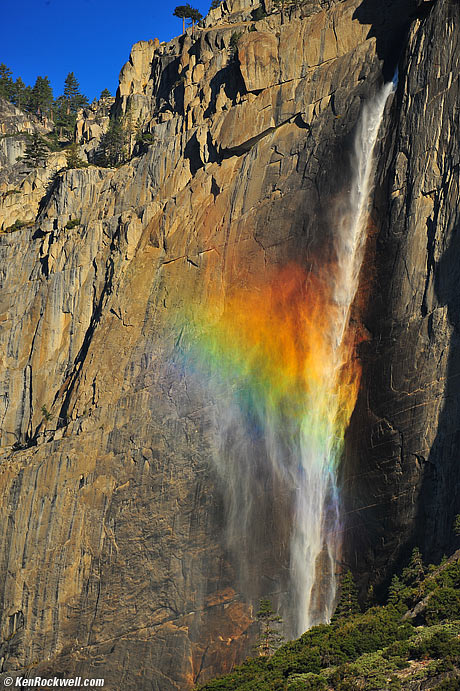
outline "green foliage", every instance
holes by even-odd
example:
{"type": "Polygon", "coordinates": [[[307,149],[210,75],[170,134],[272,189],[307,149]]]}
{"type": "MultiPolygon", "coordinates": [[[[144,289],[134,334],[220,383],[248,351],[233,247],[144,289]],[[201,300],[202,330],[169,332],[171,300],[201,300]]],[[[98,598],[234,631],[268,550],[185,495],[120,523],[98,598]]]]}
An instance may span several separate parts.
{"type": "Polygon", "coordinates": [[[222,1],[223,0],[212,0],[211,4],[210,9],[211,10],[215,9],[219,7],[222,1]]]}
{"type": "Polygon", "coordinates": [[[259,605],[259,609],[256,615],[256,618],[259,625],[259,635],[255,649],[258,654],[264,656],[270,656],[280,645],[283,639],[279,629],[283,619],[273,611],[270,599],[261,599],[259,605]]]}
{"type": "Polygon", "coordinates": [[[172,15],[181,19],[182,19],[183,25],[183,34],[185,31],[185,20],[188,19],[192,21],[192,25],[199,21],[203,18],[201,14],[197,9],[193,8],[187,3],[186,5],[181,5],[176,7],[172,15]]]}
{"type": "Polygon", "coordinates": [[[25,109],[26,111],[29,106],[31,98],[31,88],[25,85],[22,79],[19,76],[14,83],[12,93],[10,99],[13,104],[20,109],[25,109]]]}
{"type": "Polygon", "coordinates": [[[67,223],[65,227],[67,230],[71,230],[74,228],[79,226],[81,222],[81,219],[79,218],[77,219],[70,219],[67,223]]]}
{"type": "Polygon", "coordinates": [[[101,93],[99,99],[111,98],[112,96],[110,92],[106,87],[101,93]]]}
{"type": "Polygon", "coordinates": [[[460,514],[458,514],[455,516],[454,523],[454,528],[453,526],[454,533],[456,536],[460,536],[460,514]]]}
{"type": "Polygon", "coordinates": [[[80,91],[79,83],[72,71],[66,77],[64,83],[64,88],[63,97],[72,113],[76,114],[79,109],[88,106],[88,99],[80,91]]]}
{"type": "Polygon", "coordinates": [[[253,21],[258,21],[262,19],[267,16],[267,14],[264,10],[262,6],[260,6],[251,12],[253,21]]]}
{"type": "Polygon", "coordinates": [[[13,86],[12,73],[11,69],[7,67],[4,63],[0,63],[0,97],[10,101],[13,91],[13,86]]]}
{"type": "Polygon", "coordinates": [[[31,94],[32,90],[30,86],[26,86],[20,77],[13,81],[12,76],[12,72],[3,62],[0,66],[0,97],[10,101],[17,107],[24,110],[31,110],[31,94]]]}
{"type": "MultiPolygon", "coordinates": [[[[346,609],[356,607],[354,580],[345,574],[342,585],[345,603],[345,613],[329,625],[316,626],[297,639],[281,646],[272,654],[250,659],[234,669],[230,675],[209,682],[202,687],[202,691],[330,691],[382,691],[393,691],[412,688],[412,684],[423,680],[424,688],[434,688],[444,674],[456,675],[453,687],[447,679],[445,689],[459,688],[458,670],[460,665],[460,564],[457,560],[438,567],[430,567],[428,576],[421,578],[421,552],[415,550],[404,572],[404,579],[394,576],[389,591],[389,605],[371,607],[364,613],[351,613],[346,609]],[[412,604],[422,601],[425,605],[425,617],[428,625],[416,627],[401,617],[407,610],[406,601],[412,604]]],[[[259,611],[260,617],[269,619],[273,614],[269,601],[262,601],[259,611]]]]}
{"type": "MultiPolygon", "coordinates": [[[[318,683],[320,688],[322,682],[314,677],[326,675],[322,670],[335,666],[348,665],[362,656],[377,652],[396,641],[408,639],[414,630],[412,625],[400,622],[400,616],[393,607],[376,607],[369,610],[364,614],[352,616],[333,625],[323,625],[314,627],[298,639],[282,646],[271,656],[259,657],[255,660],[248,660],[237,668],[229,676],[210,682],[201,688],[210,691],[215,689],[230,691],[276,691],[279,678],[297,683],[306,675],[314,675],[308,678],[311,682],[318,683]]],[[[388,660],[382,659],[379,669],[386,669],[393,665],[388,660]]],[[[361,672],[372,664],[364,658],[361,672]]],[[[348,676],[355,674],[357,669],[353,666],[348,676]]],[[[279,689],[284,690],[283,684],[279,689]]],[[[339,675],[344,672],[343,668],[339,675]]]]}
{"type": "Polygon", "coordinates": [[[402,582],[399,577],[395,574],[392,579],[391,583],[388,590],[388,604],[396,606],[400,603],[402,596],[404,586],[402,582]]]}
{"type": "Polygon", "coordinates": [[[45,77],[38,76],[35,83],[30,92],[30,95],[27,104],[27,110],[37,114],[41,114],[50,113],[53,103],[53,94],[49,79],[46,75],[45,77]]]}
{"type": "Polygon", "coordinates": [[[460,618],[460,590],[450,587],[441,587],[436,590],[429,599],[425,612],[425,619],[428,624],[432,624],[449,619],[456,619],[460,618]]]}
{"type": "MultiPolygon", "coordinates": [[[[69,73],[65,79],[63,95],[54,100],[51,86],[48,77],[38,76],[33,87],[26,86],[20,77],[13,83],[11,70],[3,62],[0,66],[0,96],[6,98],[19,108],[23,110],[40,116],[47,115],[54,123],[55,127],[53,132],[48,135],[48,144],[53,151],[61,148],[58,144],[63,140],[72,141],[77,115],[79,109],[88,105],[88,100],[80,91],[78,82],[73,72],[69,73]]],[[[105,96],[110,95],[109,91],[105,90],[105,96]]]]}
{"type": "Polygon", "coordinates": [[[77,143],[73,142],[67,149],[65,152],[67,162],[66,169],[71,169],[87,167],[88,164],[81,158],[80,149],[77,143]]]}
{"type": "Polygon", "coordinates": [[[34,168],[38,167],[42,167],[45,165],[47,156],[49,152],[49,148],[44,139],[36,131],[30,136],[29,134],[29,140],[26,147],[24,156],[19,159],[24,161],[28,165],[34,168]]]}
{"type": "Polygon", "coordinates": [[[127,136],[122,118],[115,118],[110,121],[107,132],[101,138],[97,158],[98,164],[104,167],[116,167],[121,165],[126,162],[127,156],[127,136]]]}
{"type": "Polygon", "coordinates": [[[242,32],[233,32],[230,39],[229,46],[229,51],[231,56],[233,56],[236,54],[238,43],[242,35],[243,35],[242,32]]]}
{"type": "Polygon", "coordinates": [[[294,675],[289,681],[287,687],[287,691],[327,691],[328,686],[326,678],[324,676],[311,673],[306,673],[308,674],[294,675]]]}
{"type": "Polygon", "coordinates": [[[13,232],[19,230],[28,225],[27,222],[22,221],[18,219],[10,226],[4,229],[4,233],[13,232]]]}
{"type": "Polygon", "coordinates": [[[445,565],[439,572],[434,575],[433,580],[436,586],[459,588],[460,590],[460,562],[454,561],[449,564],[445,565]]]}
{"type": "Polygon", "coordinates": [[[137,143],[144,146],[148,146],[152,144],[156,141],[155,136],[151,133],[138,130],[136,133],[136,143],[137,143]]]}
{"type": "Polygon", "coordinates": [[[433,691],[458,691],[459,687],[459,682],[458,677],[454,679],[447,679],[441,682],[440,684],[433,687],[433,691]]]}
{"type": "Polygon", "coordinates": [[[190,13],[189,17],[192,22],[192,26],[194,26],[196,22],[197,23],[203,19],[203,17],[201,13],[196,9],[192,8],[190,12],[190,13]]]}
{"type": "Polygon", "coordinates": [[[61,151],[63,147],[63,143],[59,140],[59,133],[55,127],[50,133],[44,135],[44,139],[51,152],[56,152],[61,151]]]}
{"type": "Polygon", "coordinates": [[[377,604],[373,585],[370,585],[367,591],[364,609],[366,610],[376,605],[377,604]]]}
{"type": "Polygon", "coordinates": [[[305,3],[305,0],[273,0],[273,4],[278,7],[283,11],[288,8],[296,8],[305,3]]]}
{"type": "Polygon", "coordinates": [[[340,596],[332,621],[336,621],[341,618],[347,617],[361,612],[358,601],[358,592],[352,573],[348,569],[345,573],[342,579],[340,589],[340,596]]]}
{"type": "Polygon", "coordinates": [[[357,678],[361,679],[362,687],[369,691],[379,691],[384,688],[387,688],[387,680],[391,675],[393,671],[393,667],[389,661],[382,657],[379,651],[375,651],[364,655],[354,662],[345,664],[337,668],[331,676],[330,680],[335,688],[341,689],[354,688],[354,680],[357,678]]]}
{"type": "Polygon", "coordinates": [[[421,637],[409,646],[409,654],[412,659],[426,659],[433,658],[447,660],[454,662],[460,661],[460,641],[457,635],[453,635],[443,629],[432,634],[434,635],[421,637]]]}
{"type": "Polygon", "coordinates": [[[402,571],[402,581],[407,585],[415,585],[420,583],[423,579],[425,575],[425,569],[420,551],[416,546],[412,552],[408,566],[402,571]]]}
{"type": "Polygon", "coordinates": [[[51,420],[53,416],[52,415],[50,411],[49,412],[45,405],[42,405],[41,409],[42,415],[44,420],[47,421],[51,420]]]}
{"type": "Polygon", "coordinates": [[[64,90],[63,95],[56,99],[54,106],[55,112],[55,125],[61,138],[65,138],[67,141],[71,141],[73,137],[78,111],[88,105],[88,99],[80,91],[79,84],[73,72],[70,72],[66,77],[64,84],[64,90]]]}

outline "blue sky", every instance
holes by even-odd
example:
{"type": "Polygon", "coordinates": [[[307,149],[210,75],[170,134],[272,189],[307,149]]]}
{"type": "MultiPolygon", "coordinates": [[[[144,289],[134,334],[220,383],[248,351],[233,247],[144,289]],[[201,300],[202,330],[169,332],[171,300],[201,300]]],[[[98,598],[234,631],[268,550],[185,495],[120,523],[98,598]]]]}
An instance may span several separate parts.
{"type": "MultiPolygon", "coordinates": [[[[120,69],[128,59],[132,44],[138,41],[158,37],[160,41],[167,40],[182,33],[182,21],[172,16],[176,4],[186,4],[186,0],[130,0],[45,0],[1,0],[2,10],[1,14],[2,34],[0,44],[0,60],[13,70],[13,78],[21,77],[26,84],[33,85],[38,75],[49,77],[55,97],[62,93],[64,80],[69,71],[73,71],[79,81],[81,90],[91,101],[106,87],[115,95],[120,69]]],[[[211,0],[187,0],[205,16],[209,8],[211,0]]]]}

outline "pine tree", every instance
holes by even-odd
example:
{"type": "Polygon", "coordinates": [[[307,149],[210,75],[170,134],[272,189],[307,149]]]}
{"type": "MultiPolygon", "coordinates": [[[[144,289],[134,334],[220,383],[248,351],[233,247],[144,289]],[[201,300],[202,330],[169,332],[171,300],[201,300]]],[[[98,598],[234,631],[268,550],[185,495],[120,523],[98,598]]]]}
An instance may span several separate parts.
{"type": "Polygon", "coordinates": [[[367,610],[376,605],[376,599],[373,585],[370,585],[367,591],[365,603],[365,610],[367,610]]]}
{"type": "Polygon", "coordinates": [[[101,93],[99,99],[111,98],[112,96],[110,92],[106,87],[101,93]]]}
{"type": "Polygon", "coordinates": [[[126,160],[126,133],[122,119],[118,118],[114,118],[110,123],[107,132],[101,138],[97,158],[99,165],[106,167],[115,167],[123,164],[126,160]]]}
{"type": "Polygon", "coordinates": [[[31,90],[30,87],[26,86],[23,81],[19,76],[14,83],[13,88],[11,99],[12,103],[20,109],[24,109],[27,108],[28,102],[30,99],[30,94],[31,90]]]}
{"type": "Polygon", "coordinates": [[[397,575],[394,575],[388,590],[388,604],[396,606],[399,602],[401,593],[404,587],[403,583],[397,575]]]}
{"type": "Polygon", "coordinates": [[[64,83],[64,89],[63,98],[68,107],[70,113],[76,114],[80,108],[88,106],[88,99],[80,91],[79,83],[72,71],[66,77],[64,83]]]}
{"type": "Polygon", "coordinates": [[[45,165],[47,156],[49,152],[49,148],[41,136],[36,132],[34,132],[31,137],[26,147],[24,156],[18,160],[22,160],[27,164],[34,168],[38,167],[42,167],[45,165]]]}
{"type": "Polygon", "coordinates": [[[202,15],[200,13],[197,9],[193,8],[187,3],[186,5],[177,6],[173,12],[173,16],[177,17],[182,19],[183,25],[183,33],[185,33],[185,19],[189,19],[192,21],[192,25],[194,25],[196,21],[200,21],[202,19],[202,15]]]}
{"type": "Polygon", "coordinates": [[[212,0],[210,8],[212,10],[218,8],[220,5],[222,0],[212,0]]]}
{"type": "Polygon", "coordinates": [[[402,571],[402,581],[408,585],[417,585],[422,581],[425,575],[425,569],[421,553],[418,547],[415,547],[412,552],[408,566],[402,571]]]}
{"type": "Polygon", "coordinates": [[[79,109],[88,105],[88,99],[80,91],[79,84],[73,72],[70,72],[67,76],[64,83],[64,92],[55,102],[55,125],[59,132],[61,138],[62,136],[70,142],[73,138],[77,114],[79,109]]]}
{"type": "Polygon", "coordinates": [[[13,89],[12,71],[4,63],[0,63],[0,97],[10,101],[12,95],[13,89]]]}
{"type": "Polygon", "coordinates": [[[77,143],[73,142],[68,148],[65,152],[67,163],[67,169],[72,169],[85,167],[88,165],[82,159],[80,153],[80,149],[77,143]]]}
{"type": "Polygon", "coordinates": [[[454,533],[456,536],[460,536],[460,514],[458,514],[455,516],[454,523],[454,533]]]}
{"type": "Polygon", "coordinates": [[[259,610],[256,615],[257,621],[259,625],[259,634],[256,645],[254,647],[259,656],[270,656],[280,646],[284,639],[279,629],[283,619],[273,611],[270,599],[261,599],[259,605],[259,610]]]}
{"type": "Polygon", "coordinates": [[[339,619],[357,614],[361,612],[358,600],[358,591],[352,574],[348,569],[344,575],[341,582],[340,595],[339,600],[332,619],[333,622],[339,619]]]}
{"type": "Polygon", "coordinates": [[[42,114],[51,109],[53,102],[53,94],[49,79],[46,75],[45,77],[38,76],[34,85],[31,90],[27,107],[30,112],[42,114]]]}
{"type": "Polygon", "coordinates": [[[189,16],[192,22],[192,27],[194,27],[195,23],[196,23],[200,22],[203,18],[202,14],[196,9],[192,8],[190,11],[189,16]]]}

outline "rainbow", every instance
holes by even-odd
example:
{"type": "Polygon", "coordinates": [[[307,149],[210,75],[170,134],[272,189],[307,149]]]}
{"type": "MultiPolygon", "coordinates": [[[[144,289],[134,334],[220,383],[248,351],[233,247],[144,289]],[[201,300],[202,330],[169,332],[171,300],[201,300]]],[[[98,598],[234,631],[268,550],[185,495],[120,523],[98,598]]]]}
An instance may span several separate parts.
{"type": "MultiPolygon", "coordinates": [[[[337,346],[337,334],[342,328],[343,314],[334,297],[334,285],[330,278],[338,272],[334,265],[323,263],[320,274],[309,272],[296,263],[290,263],[280,270],[274,270],[262,277],[253,276],[242,285],[231,288],[224,297],[209,284],[207,303],[188,306],[187,317],[189,336],[187,347],[183,352],[186,369],[207,388],[228,402],[215,426],[222,438],[238,426],[238,460],[218,458],[216,462],[228,486],[228,521],[240,524],[229,527],[230,532],[239,536],[235,544],[241,548],[244,530],[250,530],[252,521],[257,520],[257,506],[251,506],[252,516],[246,515],[252,503],[250,468],[253,443],[265,443],[265,472],[277,478],[291,493],[293,504],[291,534],[292,609],[304,612],[296,628],[304,630],[311,624],[324,619],[324,596],[321,615],[312,615],[315,584],[325,567],[321,554],[327,552],[329,563],[328,570],[334,580],[335,562],[338,556],[339,502],[336,477],[343,448],[345,431],[355,404],[361,371],[354,355],[354,333],[348,328],[346,339],[337,346]]],[[[221,456],[226,443],[223,438],[217,447],[221,456]]],[[[335,582],[331,586],[335,594],[335,582]]]]}

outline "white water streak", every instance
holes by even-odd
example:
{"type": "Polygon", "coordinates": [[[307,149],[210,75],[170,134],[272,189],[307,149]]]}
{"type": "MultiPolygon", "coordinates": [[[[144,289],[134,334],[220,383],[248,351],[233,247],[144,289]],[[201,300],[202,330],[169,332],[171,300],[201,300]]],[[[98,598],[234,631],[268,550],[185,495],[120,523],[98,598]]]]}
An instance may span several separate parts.
{"type": "MultiPolygon", "coordinates": [[[[336,471],[340,452],[340,441],[334,438],[334,416],[332,412],[329,432],[319,445],[315,434],[315,422],[319,425],[325,421],[315,419],[310,412],[308,420],[302,429],[300,444],[301,455],[297,483],[295,519],[291,547],[291,567],[296,615],[295,635],[299,635],[316,623],[329,620],[333,612],[336,592],[335,569],[340,546],[338,538],[340,522],[336,471]],[[321,590],[321,606],[316,600],[321,590]]],[[[356,133],[353,162],[354,175],[349,192],[338,214],[336,239],[337,273],[334,279],[334,299],[338,308],[335,322],[329,325],[335,355],[329,369],[329,381],[324,382],[332,411],[337,404],[336,387],[345,352],[343,346],[349,321],[350,311],[357,290],[365,243],[370,199],[374,178],[373,154],[387,99],[395,85],[390,82],[363,108],[356,133]]]]}

